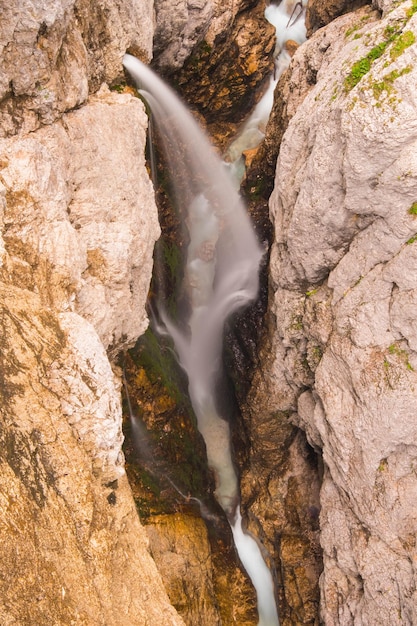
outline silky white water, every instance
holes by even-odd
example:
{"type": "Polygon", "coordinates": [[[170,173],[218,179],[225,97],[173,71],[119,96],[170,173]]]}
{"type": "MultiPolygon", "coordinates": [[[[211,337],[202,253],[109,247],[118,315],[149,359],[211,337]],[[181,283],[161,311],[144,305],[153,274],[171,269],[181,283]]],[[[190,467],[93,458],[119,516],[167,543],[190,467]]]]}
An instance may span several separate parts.
{"type": "Polygon", "coordinates": [[[274,56],[275,67],[266,91],[244,124],[238,135],[228,149],[226,156],[230,169],[240,182],[243,177],[245,168],[243,152],[257,147],[264,138],[265,129],[273,106],[274,91],[279,79],[290,63],[291,58],[286,49],[286,44],[290,39],[301,45],[306,39],[306,32],[304,16],[304,9],[308,0],[295,1],[297,0],[282,0],[278,5],[273,3],[267,6],[264,14],[266,19],[275,27],[276,35],[276,44],[274,56]]]}
{"type": "Polygon", "coordinates": [[[145,65],[131,55],[125,55],[123,63],[149,104],[163,143],[176,192],[176,201],[183,213],[189,236],[184,279],[190,305],[190,313],[187,320],[181,320],[181,330],[169,317],[162,302],[158,302],[158,312],[165,329],[172,337],[180,364],[187,374],[190,396],[200,431],[206,444],[208,464],[213,471],[216,483],[215,496],[225,512],[231,526],[237,551],[257,593],[259,620],[258,626],[279,626],[272,576],[262,556],[261,550],[256,540],[243,530],[239,504],[239,486],[232,455],[228,416],[219,414],[217,390],[219,378],[222,374],[222,346],[224,323],[230,315],[256,298],[259,286],[258,273],[263,251],[256,238],[244,205],[226,168],[189,112],[170,88],[145,65]]]}

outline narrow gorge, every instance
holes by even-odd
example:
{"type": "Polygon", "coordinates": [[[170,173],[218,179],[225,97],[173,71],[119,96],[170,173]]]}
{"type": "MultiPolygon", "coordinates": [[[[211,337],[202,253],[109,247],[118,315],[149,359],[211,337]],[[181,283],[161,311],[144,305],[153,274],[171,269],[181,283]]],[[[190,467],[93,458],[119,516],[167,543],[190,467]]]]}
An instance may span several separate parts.
{"type": "MultiPolygon", "coordinates": [[[[270,3],[254,0],[100,0],[94,5],[86,0],[11,0],[0,12],[0,364],[0,622],[6,626],[165,626],[276,626],[277,617],[266,617],[238,542],[253,541],[272,579],[280,625],[412,626],[417,623],[417,326],[415,308],[417,301],[417,5],[415,0],[341,0],[270,3]],[[190,192],[181,181],[176,193],[161,142],[176,118],[164,111],[165,130],[158,129],[151,103],[139,96],[128,59],[148,65],[181,96],[225,163],[204,190],[200,147],[187,158],[183,137],[175,139],[174,178],[188,159],[193,166],[190,192]],[[247,206],[256,243],[227,215],[240,201],[247,206]],[[226,434],[232,490],[225,493],[218,461],[226,434]],[[204,410],[218,411],[215,440],[205,438],[204,410]],[[207,366],[215,406],[208,402],[202,374],[207,366]],[[227,196],[223,169],[240,176],[227,196]],[[257,105],[267,93],[272,110],[269,119],[257,105]],[[181,195],[192,208],[182,228],[181,195]],[[237,270],[230,253],[236,240],[237,270]]],[[[196,144],[197,133],[190,124],[189,144],[196,144]]]]}

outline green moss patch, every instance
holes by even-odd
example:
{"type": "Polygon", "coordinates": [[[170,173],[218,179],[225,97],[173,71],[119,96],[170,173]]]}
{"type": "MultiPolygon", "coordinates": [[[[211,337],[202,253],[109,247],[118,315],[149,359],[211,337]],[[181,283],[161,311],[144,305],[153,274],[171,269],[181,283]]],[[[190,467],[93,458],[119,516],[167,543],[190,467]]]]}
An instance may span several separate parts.
{"type": "Polygon", "coordinates": [[[415,34],[411,31],[406,31],[397,37],[395,40],[391,48],[390,52],[390,56],[392,60],[396,60],[400,56],[402,55],[406,48],[410,47],[411,45],[415,43],[415,34]]]}
{"type": "Polygon", "coordinates": [[[394,70],[387,74],[383,76],[383,80],[375,83],[372,86],[374,98],[378,100],[381,96],[384,91],[388,94],[392,93],[394,81],[401,76],[410,73],[412,68],[408,66],[400,70],[394,70]]]}
{"type": "Polygon", "coordinates": [[[417,11],[417,0],[413,0],[411,7],[408,9],[406,13],[407,19],[410,19],[417,11]]]}
{"type": "Polygon", "coordinates": [[[394,343],[389,346],[388,351],[390,355],[394,355],[398,357],[402,361],[406,367],[406,369],[410,371],[414,371],[413,367],[409,361],[409,356],[407,350],[403,349],[398,343],[394,343]]]}
{"type": "MultiPolygon", "coordinates": [[[[395,61],[409,47],[415,43],[415,34],[410,30],[402,32],[411,16],[417,11],[417,0],[413,0],[412,7],[406,12],[406,18],[401,20],[399,23],[387,25],[383,32],[383,40],[371,49],[368,54],[357,61],[352,65],[351,70],[344,80],[345,93],[351,91],[370,70],[374,62],[382,56],[390,45],[390,62],[395,61]]],[[[389,62],[385,64],[388,66],[389,62]]]]}
{"type": "Polygon", "coordinates": [[[355,62],[352,67],[350,73],[346,77],[344,83],[345,91],[348,92],[352,90],[369,71],[374,61],[382,56],[386,49],[390,41],[384,41],[376,46],[364,57],[355,62]]]}
{"type": "Polygon", "coordinates": [[[163,341],[166,338],[158,338],[152,329],[149,326],[144,335],[140,338],[135,347],[129,351],[130,356],[137,367],[142,367],[146,372],[149,379],[152,384],[160,384],[166,394],[176,402],[181,403],[185,402],[184,390],[180,388],[184,383],[184,381],[180,382],[180,370],[170,340],[163,341]]]}

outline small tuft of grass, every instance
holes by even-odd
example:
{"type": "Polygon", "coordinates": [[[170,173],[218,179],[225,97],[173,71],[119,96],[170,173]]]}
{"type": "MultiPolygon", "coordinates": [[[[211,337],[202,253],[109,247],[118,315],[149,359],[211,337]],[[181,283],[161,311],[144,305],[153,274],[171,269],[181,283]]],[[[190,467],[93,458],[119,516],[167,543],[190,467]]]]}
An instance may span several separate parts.
{"type": "Polygon", "coordinates": [[[389,354],[397,356],[404,364],[407,370],[415,372],[414,371],[414,369],[411,363],[409,362],[408,353],[406,350],[401,348],[398,344],[394,343],[389,346],[388,350],[389,354]]]}
{"type": "Polygon", "coordinates": [[[417,216],[417,202],[414,202],[408,210],[408,212],[410,215],[417,216]]]}
{"type": "Polygon", "coordinates": [[[384,36],[387,40],[394,36],[396,36],[395,35],[397,31],[396,27],[392,25],[387,25],[384,31],[384,36]]]}
{"type": "MultiPolygon", "coordinates": [[[[364,26],[362,25],[364,24],[358,23],[346,30],[345,36],[346,38],[355,33],[364,26]]],[[[362,36],[361,34],[360,36],[362,36]]]]}

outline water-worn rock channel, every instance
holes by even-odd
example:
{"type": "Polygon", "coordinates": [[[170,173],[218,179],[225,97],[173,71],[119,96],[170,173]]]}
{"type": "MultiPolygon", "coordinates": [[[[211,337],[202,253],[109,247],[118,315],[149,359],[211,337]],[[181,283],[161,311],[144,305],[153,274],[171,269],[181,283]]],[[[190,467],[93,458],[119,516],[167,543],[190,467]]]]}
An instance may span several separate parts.
{"type": "MultiPolygon", "coordinates": [[[[213,495],[217,483],[204,461],[204,446],[185,395],[188,381],[176,367],[169,343],[159,349],[147,325],[146,302],[151,281],[154,245],[160,234],[155,197],[168,187],[160,161],[157,190],[153,189],[144,156],[148,121],[142,102],[127,88],[122,59],[127,52],[154,66],[183,96],[223,153],[267,84],[274,65],[274,29],[264,18],[265,4],[253,0],[123,1],[35,0],[4,5],[0,30],[0,362],[0,548],[0,622],[7,624],[87,624],[91,626],[256,624],[256,598],[231,546],[230,527],[213,495]],[[166,481],[157,482],[147,459],[138,467],[128,440],[125,446],[130,485],[122,451],[122,381],[124,367],[133,409],[153,428],[152,456],[166,481]]],[[[278,592],[281,625],[416,624],[416,408],[417,328],[415,323],[417,178],[416,145],[416,2],[310,2],[306,8],[307,42],[291,48],[292,58],[275,91],[273,110],[258,152],[245,155],[248,170],[242,188],[260,243],[271,251],[262,258],[260,300],[227,324],[224,360],[228,365],[228,411],[235,416],[232,441],[240,483],[241,509],[250,531],[264,544],[278,592]]],[[[174,276],[180,258],[171,243],[179,239],[175,214],[160,223],[165,235],[161,253],[174,276]]],[[[177,282],[168,280],[168,292],[176,295],[177,282]]]]}

